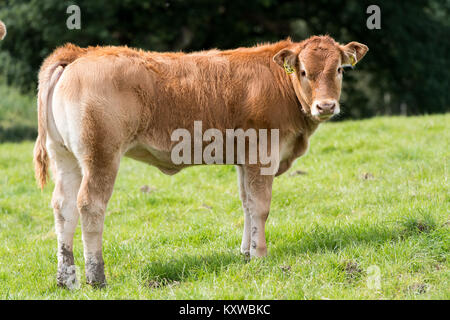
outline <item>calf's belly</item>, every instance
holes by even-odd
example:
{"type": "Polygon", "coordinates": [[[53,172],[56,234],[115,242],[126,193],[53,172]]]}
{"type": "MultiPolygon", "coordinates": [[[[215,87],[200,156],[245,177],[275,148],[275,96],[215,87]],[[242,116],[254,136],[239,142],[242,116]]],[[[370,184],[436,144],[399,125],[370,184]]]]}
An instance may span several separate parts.
{"type": "Polygon", "coordinates": [[[171,153],[169,152],[157,150],[150,147],[136,146],[126,151],[125,156],[141,162],[143,162],[156,167],[165,174],[172,175],[178,172],[187,165],[178,165],[174,164],[171,160],[171,153]]]}

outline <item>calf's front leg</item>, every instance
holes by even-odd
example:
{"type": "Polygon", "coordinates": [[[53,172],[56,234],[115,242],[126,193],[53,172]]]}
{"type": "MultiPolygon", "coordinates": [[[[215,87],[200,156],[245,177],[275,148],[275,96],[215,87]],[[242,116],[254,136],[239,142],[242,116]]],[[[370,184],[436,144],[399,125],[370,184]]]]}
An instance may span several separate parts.
{"type": "Polygon", "coordinates": [[[240,197],[244,213],[244,224],[242,240],[241,245],[241,252],[244,256],[249,257],[250,255],[251,227],[251,219],[250,212],[248,208],[247,193],[245,187],[245,172],[243,167],[237,166],[239,186],[240,197]]]}
{"type": "MultiPolygon", "coordinates": [[[[267,255],[267,248],[265,234],[265,224],[269,214],[270,208],[272,188],[273,179],[273,175],[261,175],[260,168],[256,166],[243,166],[244,176],[244,184],[246,195],[246,205],[250,218],[248,222],[250,222],[250,257],[263,257],[267,255]]],[[[249,236],[245,231],[247,227],[244,220],[244,237],[249,236]]]]}

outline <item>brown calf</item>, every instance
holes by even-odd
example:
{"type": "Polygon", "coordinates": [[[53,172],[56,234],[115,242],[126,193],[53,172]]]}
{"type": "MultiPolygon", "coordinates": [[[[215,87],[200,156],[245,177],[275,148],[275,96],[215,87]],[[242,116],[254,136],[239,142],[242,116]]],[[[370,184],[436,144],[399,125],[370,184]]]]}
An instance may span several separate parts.
{"type": "Polygon", "coordinates": [[[56,50],[45,60],[39,75],[38,113],[39,117],[39,135],[36,142],[34,156],[37,179],[42,188],[46,181],[49,161],[52,168],[55,185],[52,201],[58,238],[58,284],[70,286],[74,280],[73,236],[78,220],[81,215],[87,283],[99,285],[105,284],[104,267],[102,255],[102,233],[106,207],[112,192],[121,157],[126,156],[154,165],[164,173],[173,174],[189,164],[176,164],[170,155],[177,143],[170,138],[175,129],[184,128],[192,134],[194,130],[194,121],[201,121],[204,130],[213,129],[224,132],[228,129],[279,129],[279,153],[276,158],[276,170],[270,175],[261,174],[262,163],[236,162],[239,175],[240,193],[245,216],[241,252],[252,257],[266,256],[265,223],[269,213],[273,178],[289,169],[294,160],[306,152],[309,138],[321,122],[338,113],[343,67],[357,63],[366,53],[369,48],[355,41],[343,46],[327,36],[315,36],[298,43],[288,40],[254,47],[223,51],[213,50],[188,54],[147,52],[123,47],[96,47],[82,48],[69,44],[56,50]]]}

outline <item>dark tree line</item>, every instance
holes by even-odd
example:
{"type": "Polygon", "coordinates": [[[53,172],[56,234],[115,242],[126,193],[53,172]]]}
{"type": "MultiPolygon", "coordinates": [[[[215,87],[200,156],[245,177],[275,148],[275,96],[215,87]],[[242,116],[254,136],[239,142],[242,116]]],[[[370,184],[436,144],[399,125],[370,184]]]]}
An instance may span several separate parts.
{"type": "Polygon", "coordinates": [[[7,0],[0,3],[0,18],[8,25],[8,36],[0,45],[0,74],[7,79],[8,83],[26,90],[35,90],[37,73],[41,62],[54,48],[67,42],[72,42],[81,46],[96,45],[125,45],[158,51],[177,50],[191,51],[212,48],[222,49],[253,45],[260,42],[277,41],[289,36],[294,40],[301,40],[313,34],[328,34],[343,43],[354,40],[365,43],[371,50],[358,67],[358,72],[346,72],[343,93],[343,117],[365,117],[381,114],[416,114],[440,112],[448,112],[450,108],[449,96],[450,0],[377,1],[356,1],[320,0],[313,1],[291,0],[282,1],[268,0],[227,1],[223,0],[154,0],[150,1],[132,0],[82,0],[74,1],[52,0],[7,0]],[[66,10],[70,4],[77,4],[81,9],[81,30],[68,30],[66,26],[67,15],[66,10]],[[381,29],[369,30],[366,25],[367,15],[366,8],[371,4],[377,4],[381,10],[381,29]]]}

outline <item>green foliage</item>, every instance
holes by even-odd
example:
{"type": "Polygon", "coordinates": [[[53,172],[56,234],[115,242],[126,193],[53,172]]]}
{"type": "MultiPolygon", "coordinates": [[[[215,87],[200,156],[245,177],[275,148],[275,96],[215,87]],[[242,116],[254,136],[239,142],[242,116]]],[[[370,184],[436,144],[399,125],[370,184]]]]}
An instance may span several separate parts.
{"type": "Polygon", "coordinates": [[[20,141],[26,139],[34,139],[37,134],[37,125],[36,100],[34,96],[30,94],[23,94],[17,89],[5,85],[0,82],[0,143],[6,141],[20,141]]]}
{"type": "Polygon", "coordinates": [[[0,145],[0,299],[279,299],[450,299],[449,256],[450,249],[448,168],[450,132],[446,125],[450,120],[450,115],[434,116],[377,118],[369,120],[324,124],[312,138],[309,152],[288,172],[275,180],[271,210],[267,225],[268,258],[248,262],[238,253],[243,225],[243,214],[238,194],[237,175],[232,166],[203,166],[186,169],[174,176],[163,175],[157,169],[126,158],[122,161],[114,192],[107,210],[103,243],[106,275],[110,284],[103,290],[95,290],[84,284],[84,265],[80,227],[76,232],[74,244],[75,263],[79,268],[82,286],[79,290],[69,291],[56,287],[56,237],[50,203],[53,184],[41,192],[35,185],[32,169],[32,142],[0,145]],[[368,287],[371,265],[380,269],[380,290],[368,287]],[[293,174],[298,170],[307,171],[302,175],[293,174]],[[142,185],[154,187],[142,189],[150,192],[141,192],[142,185]]]}
{"type": "Polygon", "coordinates": [[[369,30],[366,26],[366,7],[373,3],[369,1],[346,1],[328,0],[308,1],[290,0],[286,1],[266,0],[233,1],[217,0],[157,0],[151,1],[129,0],[78,0],[82,15],[82,30],[70,30],[66,29],[66,8],[74,1],[50,0],[7,0],[0,3],[0,19],[4,20],[9,29],[8,37],[0,45],[0,74],[7,75],[8,82],[26,89],[35,89],[37,71],[41,62],[54,48],[67,42],[73,42],[81,46],[94,45],[127,45],[156,51],[177,50],[191,51],[216,47],[221,49],[252,45],[259,42],[279,40],[289,36],[298,41],[313,34],[329,34],[343,43],[355,40],[367,44],[371,50],[354,72],[346,72],[344,90],[344,113],[342,117],[365,117],[380,114],[410,114],[444,112],[449,111],[449,77],[450,63],[448,58],[450,26],[449,17],[450,1],[437,0],[385,1],[381,3],[381,30],[369,30]]]}

